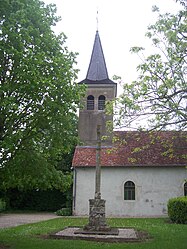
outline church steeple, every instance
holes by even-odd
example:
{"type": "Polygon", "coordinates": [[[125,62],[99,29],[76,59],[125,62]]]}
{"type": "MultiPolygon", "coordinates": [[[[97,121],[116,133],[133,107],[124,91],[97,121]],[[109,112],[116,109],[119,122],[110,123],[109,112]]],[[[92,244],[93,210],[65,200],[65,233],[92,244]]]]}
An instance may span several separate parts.
{"type": "Polygon", "coordinates": [[[100,39],[98,31],[96,31],[95,39],[92,52],[91,58],[89,66],[87,73],[86,79],[90,80],[95,81],[105,80],[109,78],[108,75],[107,69],[104,56],[100,39]]]}
{"type": "Polygon", "coordinates": [[[101,136],[105,136],[109,138],[105,140],[104,144],[111,144],[111,135],[107,130],[106,125],[108,121],[113,122],[113,116],[105,114],[105,107],[106,103],[116,97],[117,85],[116,83],[109,79],[106,65],[102,47],[98,31],[96,33],[93,48],[89,65],[86,77],[83,81],[79,82],[79,84],[86,84],[87,88],[85,96],[82,100],[83,106],[81,110],[80,108],[79,115],[79,125],[78,129],[79,137],[83,144],[87,146],[91,146],[96,145],[97,141],[97,133],[96,135],[97,126],[100,125],[101,129],[101,136]]]}
{"type": "Polygon", "coordinates": [[[84,83],[85,84],[99,83],[104,84],[102,83],[107,84],[107,83],[116,84],[111,80],[109,78],[107,68],[103,51],[99,34],[98,29],[96,32],[93,48],[89,65],[87,73],[86,78],[80,82],[78,83],[80,84],[84,83]]]}

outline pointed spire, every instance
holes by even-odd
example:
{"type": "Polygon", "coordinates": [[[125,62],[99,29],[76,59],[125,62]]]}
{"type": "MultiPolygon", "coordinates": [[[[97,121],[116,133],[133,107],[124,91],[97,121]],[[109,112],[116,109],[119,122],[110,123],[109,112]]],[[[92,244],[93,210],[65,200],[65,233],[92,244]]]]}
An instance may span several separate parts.
{"type": "Polygon", "coordinates": [[[91,58],[89,66],[87,73],[86,79],[94,81],[98,81],[108,79],[108,74],[107,70],[104,56],[100,39],[99,35],[98,30],[96,32],[95,39],[92,52],[91,58]]]}

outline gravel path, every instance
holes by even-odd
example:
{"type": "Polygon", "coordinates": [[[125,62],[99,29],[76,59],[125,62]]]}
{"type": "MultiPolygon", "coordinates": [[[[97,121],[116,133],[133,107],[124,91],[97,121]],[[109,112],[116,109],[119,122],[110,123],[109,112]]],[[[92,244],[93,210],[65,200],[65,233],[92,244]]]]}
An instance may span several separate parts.
{"type": "Polygon", "coordinates": [[[5,228],[17,226],[24,224],[33,223],[37,222],[51,219],[58,218],[55,214],[51,213],[41,213],[31,214],[27,214],[23,213],[25,214],[0,214],[0,228],[5,228]]]}

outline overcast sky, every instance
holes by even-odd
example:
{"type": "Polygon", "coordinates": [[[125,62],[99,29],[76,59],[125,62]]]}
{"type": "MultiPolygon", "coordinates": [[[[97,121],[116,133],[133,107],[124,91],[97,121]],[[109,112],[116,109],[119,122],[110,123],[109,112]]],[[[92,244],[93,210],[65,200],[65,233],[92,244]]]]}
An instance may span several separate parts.
{"type": "Polygon", "coordinates": [[[153,24],[156,20],[156,14],[152,12],[152,6],[157,5],[162,13],[168,12],[173,13],[177,11],[181,6],[173,0],[94,0],[42,0],[46,3],[55,3],[57,6],[58,13],[62,18],[62,20],[55,29],[55,32],[64,32],[68,38],[67,43],[69,50],[79,53],[77,60],[78,64],[77,66],[80,70],[78,77],[79,81],[85,79],[90,59],[97,26],[97,10],[98,12],[98,27],[107,67],[110,79],[114,75],[121,76],[124,82],[129,82],[136,79],[136,67],[139,63],[138,56],[130,54],[129,49],[134,46],[143,46],[148,48],[151,53],[151,48],[149,39],[145,38],[145,33],[149,24],[153,24]]]}

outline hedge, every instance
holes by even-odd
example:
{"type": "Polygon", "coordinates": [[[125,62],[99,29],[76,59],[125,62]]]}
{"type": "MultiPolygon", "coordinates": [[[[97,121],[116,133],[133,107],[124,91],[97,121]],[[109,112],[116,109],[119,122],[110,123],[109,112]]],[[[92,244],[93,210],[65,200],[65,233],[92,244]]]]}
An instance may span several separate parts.
{"type": "Polygon", "coordinates": [[[6,207],[6,203],[5,200],[1,199],[0,200],[0,212],[1,212],[5,211],[6,207]]]}
{"type": "Polygon", "coordinates": [[[70,208],[63,208],[58,210],[54,213],[58,216],[71,216],[72,214],[72,212],[70,208]]]}
{"type": "Polygon", "coordinates": [[[8,206],[8,209],[15,210],[25,210],[46,211],[54,211],[67,207],[71,207],[71,194],[72,192],[70,188],[70,190],[65,192],[65,193],[61,192],[58,190],[36,191],[37,190],[27,191],[20,191],[17,189],[9,189],[5,194],[8,206]]]}
{"type": "Polygon", "coordinates": [[[185,197],[179,197],[173,198],[168,201],[168,214],[171,221],[175,223],[187,224],[187,196],[183,196],[185,197]]]}

